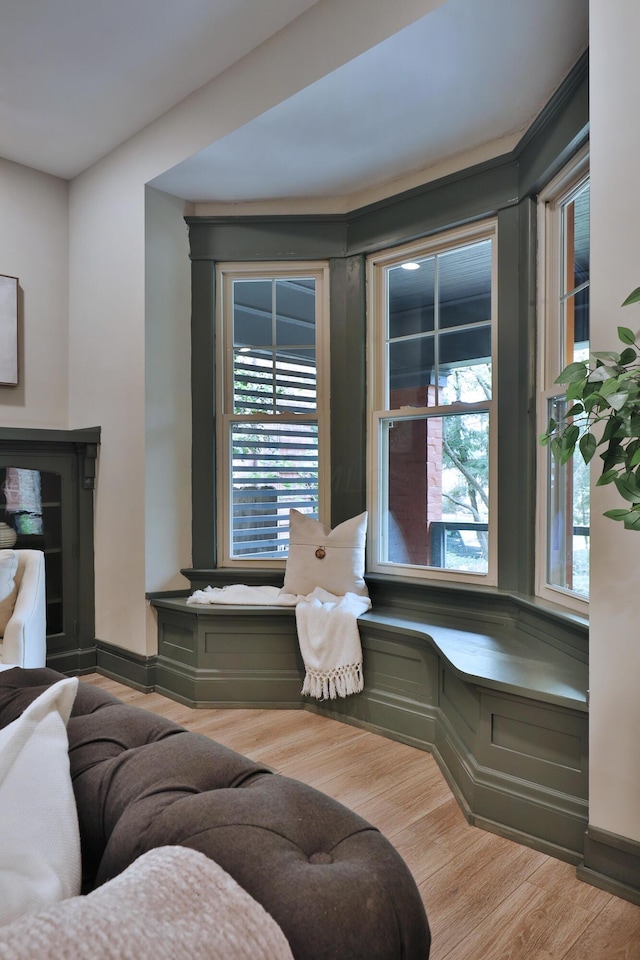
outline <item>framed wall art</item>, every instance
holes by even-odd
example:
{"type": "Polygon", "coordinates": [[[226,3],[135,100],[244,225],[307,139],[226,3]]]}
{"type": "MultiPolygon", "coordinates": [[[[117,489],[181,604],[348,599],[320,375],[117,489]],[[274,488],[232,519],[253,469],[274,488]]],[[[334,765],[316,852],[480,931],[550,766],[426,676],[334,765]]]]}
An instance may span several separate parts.
{"type": "Polygon", "coordinates": [[[18,382],[18,278],[4,275],[0,275],[0,385],[16,386],[18,382]]]}

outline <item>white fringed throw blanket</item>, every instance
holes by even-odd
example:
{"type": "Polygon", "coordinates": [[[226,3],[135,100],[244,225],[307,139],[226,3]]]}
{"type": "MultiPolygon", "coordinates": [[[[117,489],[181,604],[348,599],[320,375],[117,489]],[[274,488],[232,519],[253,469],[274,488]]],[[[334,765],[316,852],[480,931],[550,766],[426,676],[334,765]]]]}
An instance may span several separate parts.
{"type": "Polygon", "coordinates": [[[234,584],[219,588],[209,587],[194,592],[186,602],[190,604],[205,604],[295,606],[296,623],[301,654],[305,665],[305,676],[302,693],[318,699],[333,699],[357,693],[363,690],[362,653],[357,618],[372,606],[369,597],[348,593],[343,596],[337,596],[319,588],[307,595],[286,594],[277,587],[234,584]]]}

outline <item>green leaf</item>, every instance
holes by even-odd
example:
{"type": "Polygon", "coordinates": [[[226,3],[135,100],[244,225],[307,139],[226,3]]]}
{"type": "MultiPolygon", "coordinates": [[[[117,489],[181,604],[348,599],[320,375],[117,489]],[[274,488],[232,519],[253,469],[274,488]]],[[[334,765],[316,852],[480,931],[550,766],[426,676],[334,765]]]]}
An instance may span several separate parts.
{"type": "Polygon", "coordinates": [[[599,351],[591,353],[591,357],[604,361],[608,361],[617,364],[619,361],[620,356],[618,353],[611,351],[599,351]]]}
{"type": "Polygon", "coordinates": [[[602,486],[610,483],[614,481],[617,475],[617,471],[614,469],[609,469],[602,473],[602,474],[598,479],[596,483],[597,486],[602,486]]]}
{"type": "Polygon", "coordinates": [[[599,392],[602,397],[606,397],[618,392],[623,384],[625,387],[625,393],[626,391],[626,381],[621,377],[612,377],[605,381],[599,388],[599,392]]]}
{"type": "MultiPolygon", "coordinates": [[[[577,399],[582,399],[587,392],[587,387],[589,386],[585,380],[581,379],[568,384],[566,392],[566,399],[568,403],[577,399]]],[[[593,389],[597,389],[594,384],[593,389]]]]}
{"type": "MultiPolygon", "coordinates": [[[[582,384],[582,388],[585,396],[593,392],[597,392],[599,388],[597,384],[590,383],[586,377],[583,381],[578,381],[578,384],[582,384]]],[[[576,385],[574,384],[570,384],[568,389],[570,389],[576,385]]]]}
{"type": "MultiPolygon", "coordinates": [[[[637,449],[632,455],[629,464],[630,467],[634,467],[640,464],[640,449],[637,449]]],[[[629,450],[626,451],[629,453],[629,450]]]]}
{"type": "Polygon", "coordinates": [[[588,464],[595,454],[597,443],[595,436],[591,433],[585,433],[580,439],[579,448],[585,464],[588,464]]]}
{"type": "Polygon", "coordinates": [[[620,354],[618,362],[621,366],[625,366],[635,362],[638,356],[637,352],[632,347],[628,347],[620,354]]]}
{"type": "Polygon", "coordinates": [[[572,423],[571,425],[567,426],[562,436],[562,445],[564,449],[574,448],[580,436],[580,430],[578,426],[572,423]]]}
{"type": "MultiPolygon", "coordinates": [[[[624,343],[630,345],[635,344],[636,340],[636,336],[633,331],[628,328],[620,325],[617,329],[619,339],[624,343]]],[[[636,302],[628,299],[625,303],[630,302],[636,302]]]]}
{"type": "Polygon", "coordinates": [[[632,475],[628,475],[614,480],[615,485],[620,495],[626,500],[632,503],[636,503],[640,501],[640,488],[632,475]]]}
{"type": "Polygon", "coordinates": [[[634,439],[627,444],[626,449],[627,456],[631,457],[638,451],[640,451],[640,439],[634,439]]]}
{"type": "Polygon", "coordinates": [[[582,403],[578,402],[571,406],[571,408],[565,413],[565,417],[567,420],[584,412],[584,407],[582,403]]]}
{"type": "Polygon", "coordinates": [[[607,420],[602,436],[602,440],[606,442],[615,436],[622,425],[624,421],[619,416],[613,416],[607,420]]]}
{"type": "Polygon", "coordinates": [[[608,401],[598,392],[596,391],[582,398],[583,405],[587,414],[590,415],[594,410],[599,413],[604,409],[609,409],[608,401]]]}
{"type": "Polygon", "coordinates": [[[611,368],[601,364],[599,364],[594,370],[590,372],[587,378],[589,383],[596,383],[603,382],[615,375],[615,371],[611,371],[611,368]]]}
{"type": "Polygon", "coordinates": [[[562,384],[572,383],[586,378],[588,370],[586,364],[583,362],[573,362],[563,369],[559,376],[556,378],[555,383],[562,384]]]}
{"type": "Polygon", "coordinates": [[[611,393],[607,398],[610,406],[617,411],[621,410],[627,402],[628,398],[628,394],[624,392],[611,393]]]}
{"type": "Polygon", "coordinates": [[[604,516],[613,520],[620,521],[624,519],[629,515],[631,511],[627,509],[611,509],[603,513],[603,517],[604,516]]]}
{"type": "Polygon", "coordinates": [[[640,301],[640,287],[638,287],[623,301],[622,306],[632,304],[640,301]]]}
{"type": "Polygon", "coordinates": [[[640,530],[640,514],[635,511],[629,511],[628,515],[623,520],[625,529],[637,531],[640,530]]]}
{"type": "Polygon", "coordinates": [[[600,455],[603,462],[603,471],[607,470],[612,467],[618,464],[625,463],[626,458],[623,446],[619,442],[611,441],[606,451],[600,455]]]}

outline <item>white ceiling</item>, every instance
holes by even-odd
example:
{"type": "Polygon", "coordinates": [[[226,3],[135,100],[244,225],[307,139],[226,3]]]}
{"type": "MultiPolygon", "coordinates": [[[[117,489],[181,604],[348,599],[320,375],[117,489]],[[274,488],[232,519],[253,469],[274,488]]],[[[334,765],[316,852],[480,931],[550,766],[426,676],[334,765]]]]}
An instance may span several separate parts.
{"type": "Polygon", "coordinates": [[[69,180],[220,73],[315,4],[316,0],[0,0],[0,156],[69,180]]]}
{"type": "MultiPolygon", "coordinates": [[[[524,131],[588,45],[588,0],[447,0],[429,14],[154,180],[154,186],[192,201],[228,202],[354,195],[367,187],[394,180],[490,144],[487,152],[501,152],[504,139],[524,131]]],[[[0,156],[69,180],[312,7],[314,0],[35,0],[0,0],[0,156]]]]}

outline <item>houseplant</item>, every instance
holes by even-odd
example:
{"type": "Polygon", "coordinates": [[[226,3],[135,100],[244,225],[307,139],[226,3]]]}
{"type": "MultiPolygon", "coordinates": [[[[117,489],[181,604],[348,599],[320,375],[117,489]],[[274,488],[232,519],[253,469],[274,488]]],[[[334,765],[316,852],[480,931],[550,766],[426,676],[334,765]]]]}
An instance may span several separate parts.
{"type": "MultiPolygon", "coordinates": [[[[602,471],[596,485],[614,484],[626,504],[623,508],[607,510],[604,516],[623,523],[625,528],[640,531],[640,345],[637,335],[627,327],[618,326],[618,337],[623,346],[622,352],[602,351],[592,353],[588,362],[575,361],[566,366],[555,381],[567,385],[566,398],[569,408],[562,422],[550,419],[546,432],[538,438],[543,446],[549,445],[553,455],[560,464],[566,464],[578,448],[585,463],[589,463],[601,447],[602,471]]],[[[623,301],[623,306],[640,302],[640,286],[623,301]]]]}

